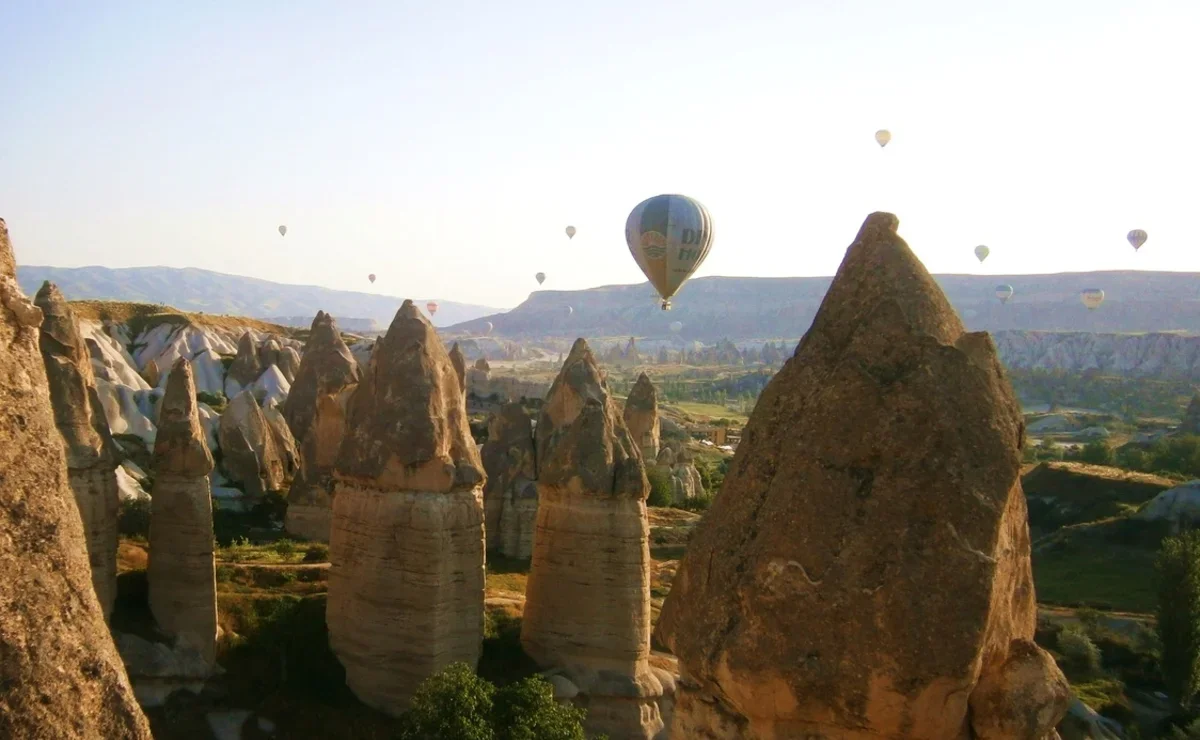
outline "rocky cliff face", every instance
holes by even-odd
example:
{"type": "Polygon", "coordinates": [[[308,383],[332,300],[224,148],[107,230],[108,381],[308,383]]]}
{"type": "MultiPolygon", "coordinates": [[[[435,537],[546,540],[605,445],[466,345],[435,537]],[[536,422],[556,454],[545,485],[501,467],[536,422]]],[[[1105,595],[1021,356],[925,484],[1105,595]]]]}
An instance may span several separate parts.
{"type": "Polygon", "coordinates": [[[588,731],[623,738],[652,738],[663,729],[659,703],[664,691],[660,678],[648,667],[650,622],[648,521],[645,501],[649,488],[638,448],[623,424],[586,342],[578,339],[547,396],[536,430],[539,496],[532,565],[528,580],[521,638],[525,651],[543,667],[558,672],[577,688],[588,709],[588,731]]]}
{"type": "Polygon", "coordinates": [[[244,485],[246,494],[252,497],[260,497],[269,491],[286,490],[287,476],[287,450],[280,450],[275,435],[251,391],[243,391],[232,399],[220,419],[218,438],[223,455],[223,464],[231,479],[244,485]]]}
{"type": "Polygon", "coordinates": [[[458,660],[474,666],[480,656],[483,625],[484,572],[483,471],[467,422],[465,400],[449,356],[432,327],[411,301],[405,301],[388,331],[375,347],[363,378],[349,400],[347,430],[335,466],[327,619],[331,646],[346,670],[347,684],[364,703],[394,715],[406,710],[419,682],[458,660]]]}
{"type": "Polygon", "coordinates": [[[193,651],[209,666],[215,663],[217,612],[211,490],[208,476],[213,468],[213,461],[200,424],[191,367],[186,359],[179,359],[170,372],[160,412],[154,455],[155,482],[152,500],[148,573],[150,607],[158,626],[174,639],[177,648],[193,651]]]}
{"type": "Polygon", "coordinates": [[[0,219],[0,345],[6,349],[0,355],[0,478],[0,561],[7,575],[0,583],[0,683],[0,738],[152,739],[149,727],[135,700],[127,675],[114,647],[92,584],[83,526],[69,486],[63,439],[56,427],[45,370],[37,348],[43,313],[24,296],[14,281],[15,266],[6,224],[0,219]]]}
{"type": "Polygon", "coordinates": [[[1200,337],[1171,333],[1116,334],[1077,332],[1002,331],[992,333],[1000,360],[1006,367],[1014,369],[1062,370],[1077,373],[1094,370],[1113,375],[1162,379],[1200,379],[1200,337]]]}
{"type": "Polygon", "coordinates": [[[458,379],[459,385],[464,394],[466,391],[466,359],[457,342],[453,344],[449,354],[450,360],[456,375],[458,379]]]}
{"type": "Polygon", "coordinates": [[[120,456],[112,439],[97,396],[89,354],[77,321],[57,287],[47,282],[38,292],[34,302],[44,314],[39,341],[42,358],[46,369],[56,424],[65,441],[69,484],[82,517],[93,583],[106,620],[111,614],[117,586],[117,519],[120,499],[116,470],[120,462],[120,456]]]}
{"type": "Polygon", "coordinates": [[[319,311],[313,322],[310,336],[296,379],[283,409],[284,416],[299,447],[300,469],[289,491],[285,525],[289,533],[303,538],[327,542],[329,538],[334,466],[345,432],[347,400],[360,380],[358,364],[341,337],[332,317],[319,311]]]}
{"type": "Polygon", "coordinates": [[[506,557],[529,558],[532,554],[533,533],[537,506],[537,474],[532,420],[520,403],[508,403],[489,419],[488,440],[483,446],[481,454],[487,480],[484,490],[485,522],[488,550],[496,550],[506,557]]]}
{"type": "Polygon", "coordinates": [[[809,333],[795,355],[769,384],[755,408],[722,491],[688,548],[658,622],[658,636],[680,658],[681,676],[672,733],[689,738],[839,737],[1000,738],[1039,740],[1051,733],[1066,709],[1069,691],[1053,660],[1033,643],[1035,605],[1025,504],[1019,479],[1023,420],[988,335],[967,333],[936,284],[896,233],[896,217],[878,212],[869,217],[849,250],[809,333]]]}
{"type": "Polygon", "coordinates": [[[656,389],[646,374],[641,372],[624,405],[623,419],[635,443],[639,445],[643,459],[649,463],[657,459],[660,443],[660,435],[656,389]]]}

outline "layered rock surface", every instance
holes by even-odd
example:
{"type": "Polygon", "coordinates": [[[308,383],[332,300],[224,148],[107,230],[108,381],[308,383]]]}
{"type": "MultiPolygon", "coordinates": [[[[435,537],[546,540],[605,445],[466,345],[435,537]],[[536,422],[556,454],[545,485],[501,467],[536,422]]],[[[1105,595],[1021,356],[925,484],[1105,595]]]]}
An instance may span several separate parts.
{"type": "Polygon", "coordinates": [[[639,446],[642,457],[648,464],[655,461],[659,453],[660,439],[657,393],[653,384],[645,373],[641,373],[631,390],[624,405],[623,418],[630,435],[639,446]]]}
{"type": "Polygon", "coordinates": [[[484,488],[485,526],[488,548],[510,558],[531,558],[538,496],[536,481],[537,477],[532,420],[519,402],[507,403],[489,419],[488,438],[482,449],[481,457],[488,480],[484,488]]]}
{"type": "Polygon", "coordinates": [[[1025,504],[1020,484],[1022,416],[988,335],[967,333],[939,288],[896,232],[896,217],[878,212],[868,218],[847,254],[808,335],[761,395],[719,496],[690,543],[658,622],[658,637],[678,656],[682,670],[672,736],[692,738],[1042,738],[1050,734],[1066,709],[1069,691],[1053,660],[1033,644],[1035,605],[1025,504]]]}
{"type": "Polygon", "coordinates": [[[347,400],[360,380],[358,364],[341,337],[333,317],[319,311],[313,322],[309,340],[294,383],[283,408],[283,415],[298,446],[299,468],[289,491],[285,527],[290,534],[307,539],[325,542],[329,541],[334,466],[345,433],[347,400]]]}
{"type": "Polygon", "coordinates": [[[335,467],[327,616],[331,647],[345,668],[347,684],[364,703],[394,715],[406,710],[418,683],[456,661],[474,666],[480,656],[483,625],[484,575],[483,469],[467,423],[465,400],[449,357],[433,328],[411,301],[404,302],[386,335],[376,345],[363,378],[348,403],[347,430],[335,467]]]}
{"type": "Polygon", "coordinates": [[[526,652],[543,667],[560,673],[580,691],[575,701],[587,707],[587,730],[623,738],[652,738],[664,728],[658,703],[664,691],[660,678],[648,667],[650,619],[648,520],[645,501],[649,488],[638,448],[627,431],[585,340],[577,340],[545,401],[536,430],[539,496],[532,565],[528,579],[521,640],[526,652]]]}
{"type": "Polygon", "coordinates": [[[150,608],[160,629],[174,639],[176,648],[195,651],[205,663],[212,665],[215,661],[217,614],[212,505],[209,475],[213,467],[213,459],[200,424],[190,363],[181,357],[170,372],[160,410],[156,443],[153,451],[155,480],[152,496],[149,557],[147,570],[150,608]]]}
{"type": "Polygon", "coordinates": [[[226,372],[224,385],[226,397],[232,398],[248,386],[252,386],[264,369],[261,363],[254,338],[247,331],[239,338],[236,356],[226,372]]]}
{"type": "Polygon", "coordinates": [[[466,360],[464,355],[458,344],[454,343],[449,353],[449,358],[458,379],[459,386],[464,394],[466,391],[466,360]]]}
{"type": "Polygon", "coordinates": [[[110,617],[116,594],[119,494],[116,470],[120,463],[120,455],[112,439],[96,390],[90,355],[76,319],[63,295],[54,284],[46,282],[34,299],[44,316],[39,341],[42,359],[45,365],[56,424],[65,444],[69,483],[83,523],[93,583],[106,620],[110,617]]]}
{"type": "Polygon", "coordinates": [[[247,496],[260,497],[269,491],[286,490],[288,465],[287,450],[281,450],[276,441],[277,433],[273,431],[251,391],[244,390],[232,399],[220,419],[218,435],[223,456],[223,467],[233,481],[243,483],[247,496]]]}
{"type": "Polygon", "coordinates": [[[44,316],[16,287],[14,261],[6,225],[0,219],[0,347],[0,475],[0,562],[6,574],[0,582],[0,723],[0,738],[152,739],[149,726],[137,704],[123,666],[114,648],[92,581],[81,520],[69,486],[63,439],[55,423],[44,365],[39,356],[39,332],[44,316]]]}

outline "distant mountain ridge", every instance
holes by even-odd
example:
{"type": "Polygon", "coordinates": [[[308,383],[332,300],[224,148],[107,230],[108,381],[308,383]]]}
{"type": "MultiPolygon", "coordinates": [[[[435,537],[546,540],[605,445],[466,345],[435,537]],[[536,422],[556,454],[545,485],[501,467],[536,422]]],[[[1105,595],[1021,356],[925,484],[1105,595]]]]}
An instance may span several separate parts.
{"type": "MultiPolygon", "coordinates": [[[[537,291],[513,310],[446,327],[449,332],[483,333],[485,321],[494,324],[494,334],[511,337],[603,337],[626,336],[672,338],[710,342],[721,339],[778,338],[798,339],[807,331],[832,279],[828,277],[763,278],[736,277],[707,277],[690,280],[673,301],[674,309],[664,313],[650,284],[604,286],[580,291],[537,291]],[[675,320],[684,324],[677,336],[669,330],[675,320]]],[[[934,276],[970,330],[1030,330],[1065,332],[1200,332],[1200,273],[1109,271],[1035,275],[940,275],[934,276]],[[1080,300],[1080,290],[1097,286],[1106,292],[1106,300],[1096,311],[1088,311],[1080,300]],[[1011,285],[1015,292],[1005,305],[995,296],[996,285],[1011,285]]]]}
{"type": "MultiPolygon", "coordinates": [[[[316,286],[287,284],[193,268],[152,267],[110,268],[95,266],[75,268],[24,265],[17,268],[17,280],[25,294],[34,295],[45,279],[56,283],[69,300],[97,299],[163,304],[187,311],[242,316],[265,319],[283,317],[313,317],[320,309],[339,319],[348,318],[362,331],[372,320],[382,328],[389,326],[403,299],[384,295],[335,290],[316,286]]],[[[439,305],[433,324],[444,326],[496,313],[502,309],[435,299],[439,305]]],[[[423,298],[415,301],[423,308],[428,299],[423,298]]]]}

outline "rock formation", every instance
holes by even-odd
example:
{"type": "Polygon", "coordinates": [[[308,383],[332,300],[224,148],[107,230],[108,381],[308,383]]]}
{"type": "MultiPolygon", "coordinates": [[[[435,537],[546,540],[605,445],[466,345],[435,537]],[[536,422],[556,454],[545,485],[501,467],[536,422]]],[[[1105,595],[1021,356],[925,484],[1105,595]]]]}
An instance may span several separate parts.
{"type": "Polygon", "coordinates": [[[218,436],[223,457],[222,466],[232,481],[243,483],[246,496],[260,497],[269,491],[285,490],[286,462],[284,455],[277,447],[274,435],[251,390],[244,390],[233,398],[220,418],[218,436]]]}
{"type": "Polygon", "coordinates": [[[457,342],[453,344],[449,354],[449,358],[458,379],[459,385],[464,394],[466,391],[466,360],[457,342]]]}
{"type": "Polygon", "coordinates": [[[639,446],[644,460],[649,464],[657,459],[660,443],[660,435],[656,389],[646,374],[641,373],[629,394],[624,406],[623,419],[630,435],[639,446]]]}
{"type": "Polygon", "coordinates": [[[146,365],[142,372],[143,378],[151,388],[157,388],[161,380],[161,371],[156,361],[151,359],[146,365]]]}
{"type": "Polygon", "coordinates": [[[331,647],[346,670],[347,684],[364,703],[393,715],[406,710],[418,683],[454,662],[477,663],[482,647],[484,588],[483,470],[468,425],[463,394],[449,356],[433,328],[411,301],[404,301],[386,335],[376,345],[363,378],[347,404],[347,431],[335,465],[327,617],[331,647]]]}
{"type": "Polygon", "coordinates": [[[282,349],[279,359],[279,368],[289,383],[293,383],[299,370],[302,359],[298,351],[293,346],[285,346],[282,349]]]}
{"type": "Polygon", "coordinates": [[[191,364],[182,357],[176,363],[169,376],[160,406],[157,437],[153,453],[155,479],[152,499],[148,574],[150,607],[158,626],[175,641],[177,647],[195,650],[208,665],[214,664],[217,627],[216,585],[213,545],[213,522],[209,474],[213,467],[213,458],[205,442],[198,415],[191,364]]]}
{"type": "Polygon", "coordinates": [[[681,673],[671,736],[693,738],[959,738],[1040,740],[1050,734],[1067,708],[1069,689],[1051,657],[1033,643],[1036,614],[1025,503],[1020,482],[1023,417],[987,333],[967,333],[938,286],[896,232],[896,217],[877,212],[868,218],[848,251],[811,328],[794,356],[763,390],[716,503],[692,539],[657,623],[657,637],[679,657],[681,673]]]}
{"type": "Polygon", "coordinates": [[[270,336],[261,345],[258,349],[258,363],[260,368],[264,369],[272,365],[280,366],[282,354],[282,347],[279,342],[274,336],[270,336]]]}
{"type": "Polygon", "coordinates": [[[305,539],[328,542],[330,534],[331,506],[334,487],[332,475],[335,462],[345,433],[347,400],[360,380],[358,364],[341,337],[334,319],[323,312],[317,313],[294,384],[283,406],[283,414],[298,446],[299,470],[289,491],[285,528],[291,534],[305,539]]]}
{"type": "Polygon", "coordinates": [[[295,440],[275,398],[269,398],[265,404],[261,407],[261,411],[270,431],[274,445],[282,464],[284,473],[284,479],[290,483],[298,470],[299,463],[298,452],[295,440]]]}
{"type": "Polygon", "coordinates": [[[118,657],[93,588],[81,519],[69,488],[63,438],[55,425],[45,369],[37,348],[43,313],[22,294],[15,280],[15,265],[5,222],[0,219],[0,347],[0,480],[0,560],[5,572],[0,587],[0,738],[152,739],[149,726],[135,700],[124,667],[118,657]]]}
{"type": "Polygon", "coordinates": [[[645,500],[649,489],[640,454],[624,425],[585,340],[577,340],[546,399],[536,429],[539,497],[532,564],[528,578],[521,641],[527,653],[540,665],[567,678],[580,691],[576,700],[587,707],[587,731],[615,738],[652,738],[664,728],[657,700],[664,694],[660,678],[648,667],[650,622],[648,519],[645,500]]]}
{"type": "Polygon", "coordinates": [[[1196,393],[1192,398],[1186,410],[1181,424],[1178,430],[1182,433],[1196,435],[1200,434],[1200,393],[1196,393]]]}
{"type": "Polygon", "coordinates": [[[532,420],[520,403],[512,402],[503,406],[499,412],[491,415],[488,427],[488,437],[481,454],[487,482],[484,488],[485,524],[488,549],[513,558],[530,558],[532,554],[533,534],[537,508],[537,477],[532,420]]]}
{"type": "Polygon", "coordinates": [[[262,372],[262,368],[253,337],[247,332],[241,336],[238,344],[237,353],[227,372],[224,385],[226,397],[232,398],[254,382],[262,372]]]}
{"type": "Polygon", "coordinates": [[[106,620],[110,617],[116,594],[119,494],[116,470],[120,463],[120,455],[112,441],[102,407],[97,396],[90,357],[77,320],[57,286],[46,281],[34,300],[44,315],[39,342],[48,381],[55,421],[65,443],[68,480],[82,519],[94,587],[106,620]]]}

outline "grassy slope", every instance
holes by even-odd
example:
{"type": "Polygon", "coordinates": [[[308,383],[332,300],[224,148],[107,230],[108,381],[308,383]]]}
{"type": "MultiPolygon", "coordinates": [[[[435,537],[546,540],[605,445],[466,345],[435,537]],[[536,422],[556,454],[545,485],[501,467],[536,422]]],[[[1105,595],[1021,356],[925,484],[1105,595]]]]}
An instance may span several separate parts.
{"type": "Polygon", "coordinates": [[[127,324],[134,335],[163,323],[208,326],[232,329],[251,328],[286,336],[298,336],[301,331],[251,318],[186,312],[162,305],[116,301],[78,300],[69,302],[71,309],[80,319],[114,321],[127,324]]]}

